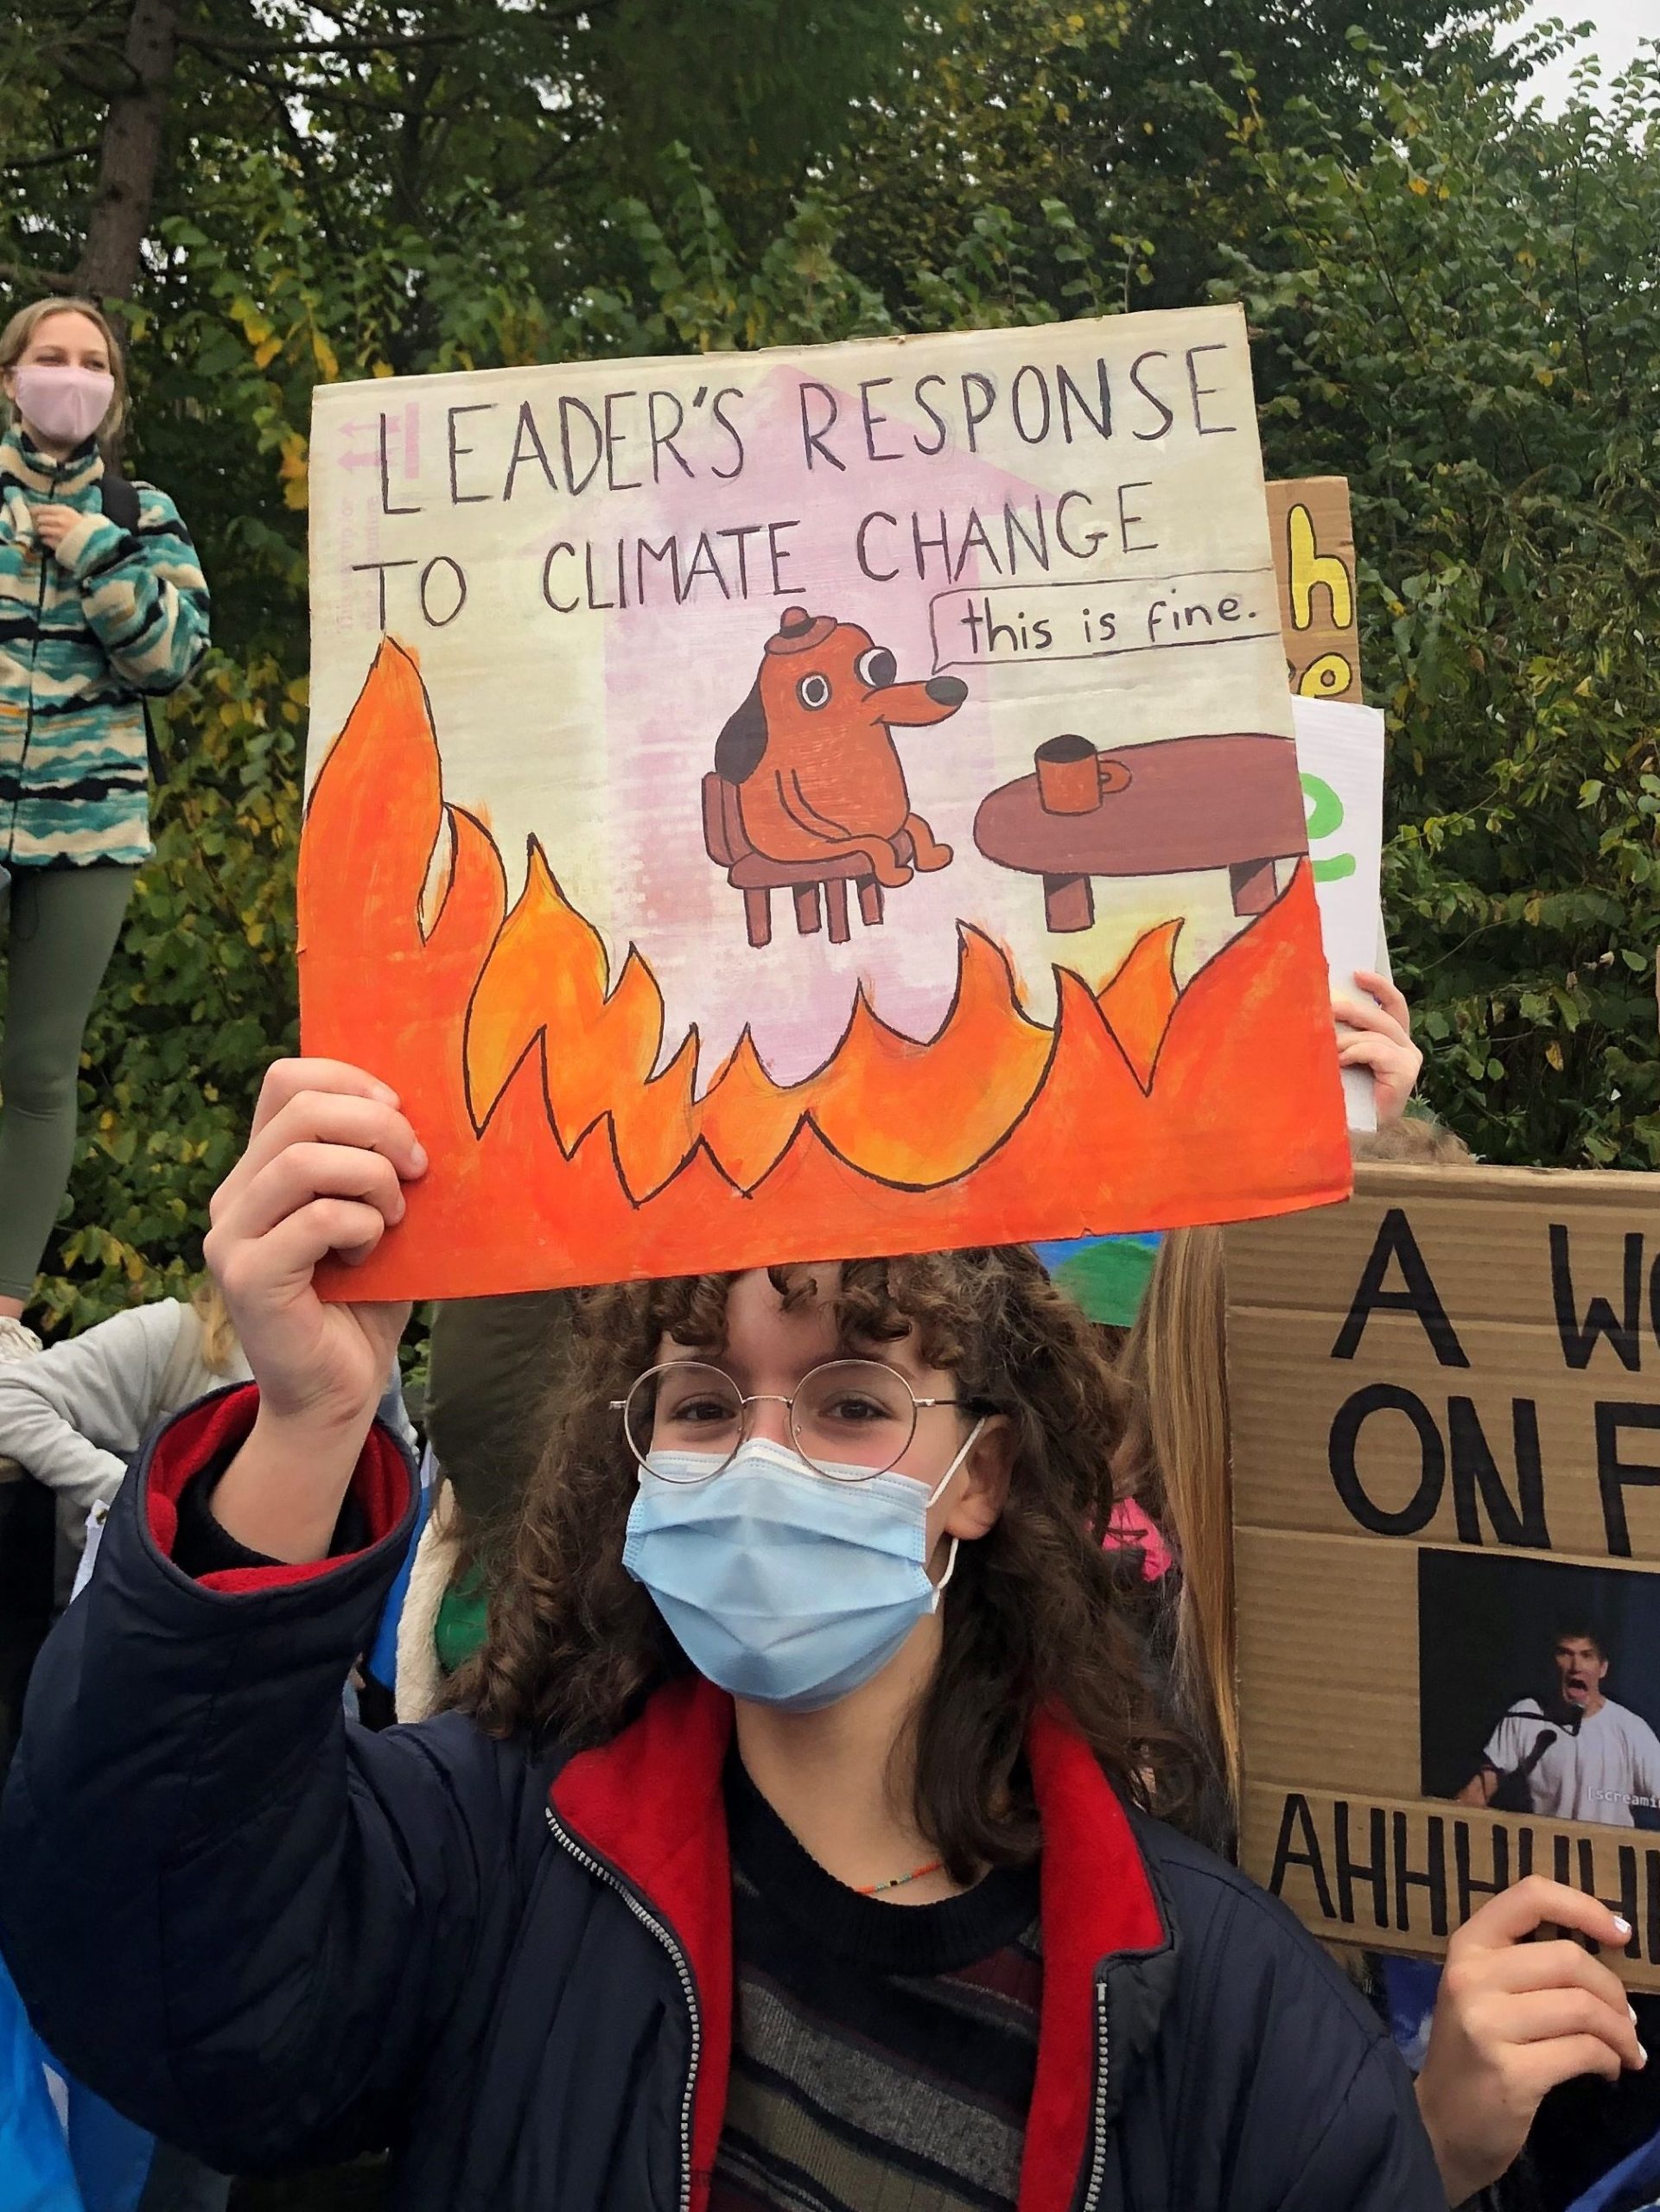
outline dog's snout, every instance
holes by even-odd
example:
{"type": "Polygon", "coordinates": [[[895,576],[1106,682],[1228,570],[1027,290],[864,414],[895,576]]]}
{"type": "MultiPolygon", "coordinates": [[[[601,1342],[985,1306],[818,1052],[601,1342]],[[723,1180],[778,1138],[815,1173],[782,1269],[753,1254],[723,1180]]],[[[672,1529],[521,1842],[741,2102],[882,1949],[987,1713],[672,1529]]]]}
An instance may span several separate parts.
{"type": "Polygon", "coordinates": [[[936,703],[951,707],[959,706],[967,696],[967,686],[964,681],[955,677],[944,676],[929,678],[925,687],[927,697],[936,703]]]}

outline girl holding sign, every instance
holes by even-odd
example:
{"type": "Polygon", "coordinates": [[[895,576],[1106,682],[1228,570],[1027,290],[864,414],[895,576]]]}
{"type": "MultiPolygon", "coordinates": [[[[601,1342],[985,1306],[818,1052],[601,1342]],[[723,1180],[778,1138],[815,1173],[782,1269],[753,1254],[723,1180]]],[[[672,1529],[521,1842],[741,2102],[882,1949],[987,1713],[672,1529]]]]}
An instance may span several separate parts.
{"type": "Polygon", "coordinates": [[[1116,1630],[1103,1469],[1120,1401],[1086,1324],[1023,1249],[793,1268],[629,1286],[591,1298],[563,1414],[528,1500],[517,1565],[458,1711],[376,1738],[343,1722],[337,1685],[396,1569],[413,1512],[408,1461],[372,1414],[404,1309],[321,1302],[312,1273],[327,1254],[366,1255],[399,1218],[425,1155],[390,1091],[349,1067],[283,1063],[268,1077],[250,1149],[217,1197],[209,1251],[258,1385],[212,1400],[161,1433],[117,1503],[99,1573],[41,1658],[3,1832],[0,1918],[13,1971],[54,2048],[126,2109],[233,2169],[392,2144],[403,2210],[861,2212],[881,2202],[952,2211],[1441,2212],[1445,2197],[1402,2068],[1367,2011],[1287,1915],[1237,1873],[1148,1816],[1180,1774],[1116,1630]]]}

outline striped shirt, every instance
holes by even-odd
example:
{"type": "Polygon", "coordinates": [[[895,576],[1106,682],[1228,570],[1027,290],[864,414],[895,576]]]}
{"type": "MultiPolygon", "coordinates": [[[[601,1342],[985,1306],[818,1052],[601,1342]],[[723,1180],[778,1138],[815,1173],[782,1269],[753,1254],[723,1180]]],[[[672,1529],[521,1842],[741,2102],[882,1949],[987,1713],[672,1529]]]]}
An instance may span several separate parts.
{"type": "Polygon", "coordinates": [[[188,677],[207,647],[209,599],[189,537],[171,502],[151,485],[137,485],[138,526],[130,533],[104,514],[100,489],[105,461],[92,442],[60,463],[43,455],[16,423],[0,442],[0,862],[14,866],[80,866],[99,861],[140,865],[149,856],[149,774],[143,700],[171,692],[188,677]],[[76,508],[80,517],[51,554],[35,536],[33,510],[48,503],[76,508]]]}
{"type": "Polygon", "coordinates": [[[837,1883],[805,1852],[733,1758],[728,1770],[727,1804],[733,1854],[735,2009],[732,2073],[709,2212],[1014,2212],[1035,2066],[1042,1976],[1036,1868],[995,1870],[972,1890],[943,1903],[913,1907],[865,1897],[837,1883]]]}

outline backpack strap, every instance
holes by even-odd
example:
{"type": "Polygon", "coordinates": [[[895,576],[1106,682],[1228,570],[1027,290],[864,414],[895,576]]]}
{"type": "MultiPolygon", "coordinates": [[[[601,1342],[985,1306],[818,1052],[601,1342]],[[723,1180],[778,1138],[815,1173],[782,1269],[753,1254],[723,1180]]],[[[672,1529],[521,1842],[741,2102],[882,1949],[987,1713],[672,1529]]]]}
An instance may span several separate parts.
{"type": "Polygon", "coordinates": [[[100,500],[105,516],[125,531],[132,532],[138,530],[141,509],[137,488],[128,480],[106,465],[99,484],[100,500]]]}
{"type": "MultiPolygon", "coordinates": [[[[126,532],[138,531],[141,510],[138,491],[132,482],[106,464],[99,487],[104,516],[126,532]]],[[[155,714],[149,698],[141,698],[145,723],[148,763],[152,781],[158,788],[168,781],[168,766],[156,734],[155,714]]]]}

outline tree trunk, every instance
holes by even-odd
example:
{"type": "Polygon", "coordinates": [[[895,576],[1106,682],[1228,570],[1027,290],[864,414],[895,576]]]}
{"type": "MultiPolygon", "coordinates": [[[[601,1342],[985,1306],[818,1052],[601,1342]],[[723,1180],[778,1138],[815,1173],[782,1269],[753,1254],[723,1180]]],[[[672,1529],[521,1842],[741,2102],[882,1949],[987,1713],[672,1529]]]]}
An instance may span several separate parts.
{"type": "Polygon", "coordinates": [[[139,274],[141,245],[149,223],[160,158],[163,124],[176,55],[180,0],[133,0],[122,54],[131,79],[111,100],[102,137],[99,178],[89,220],[86,245],[76,271],[77,288],[93,297],[124,299],[132,296],[139,274]]]}

